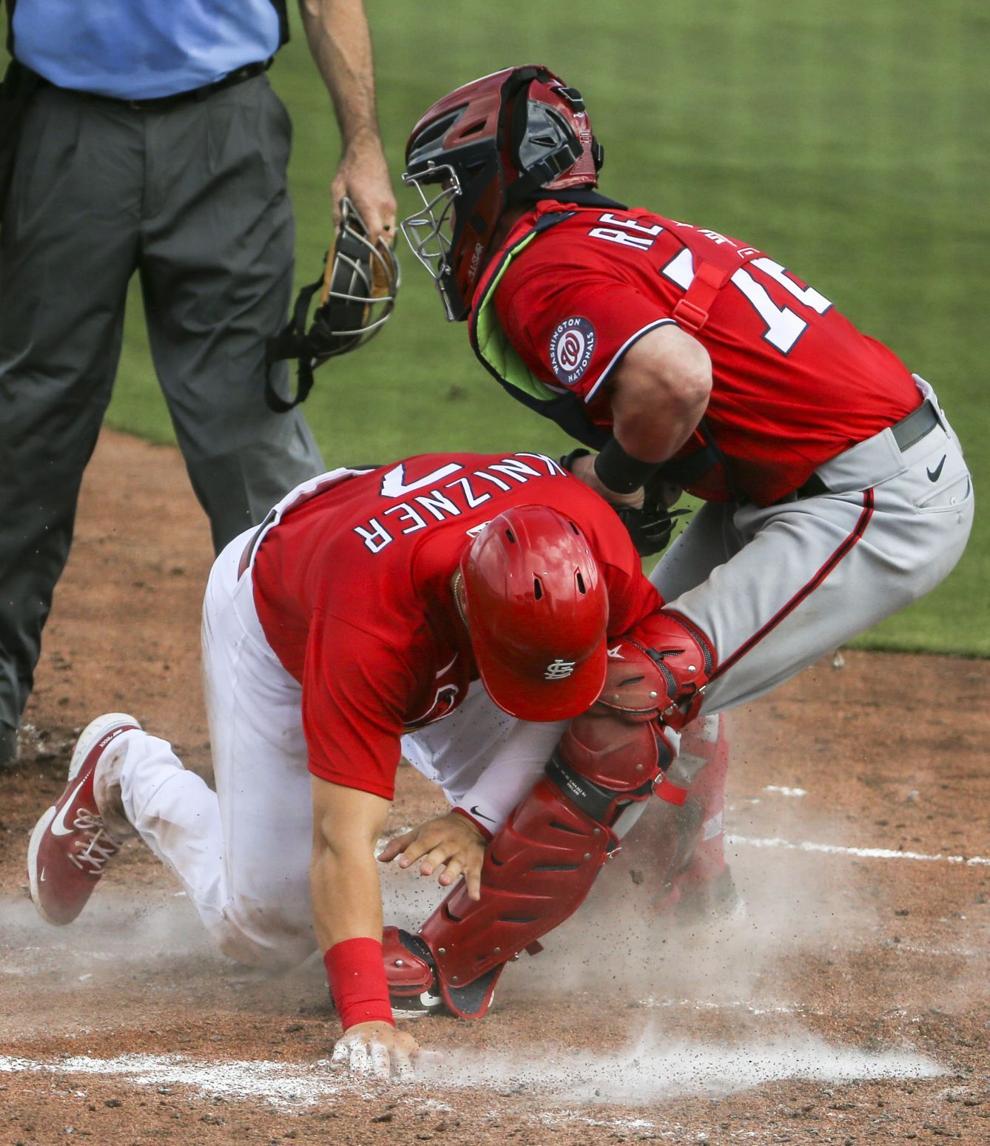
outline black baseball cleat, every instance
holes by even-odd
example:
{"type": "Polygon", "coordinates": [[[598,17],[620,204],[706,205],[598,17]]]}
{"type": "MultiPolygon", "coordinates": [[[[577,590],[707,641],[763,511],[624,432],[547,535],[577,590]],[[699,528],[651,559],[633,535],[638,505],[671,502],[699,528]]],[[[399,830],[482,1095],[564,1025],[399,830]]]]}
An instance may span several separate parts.
{"type": "Polygon", "coordinates": [[[465,986],[457,987],[447,984],[446,991],[448,1005],[447,1010],[463,1019],[479,1019],[487,1014],[493,1003],[496,984],[506,964],[501,962],[465,986]]]}
{"type": "MultiPolygon", "coordinates": [[[[492,1004],[496,985],[506,963],[500,963],[469,983],[458,987],[448,982],[441,987],[437,976],[435,959],[428,945],[422,937],[394,927],[384,927],[383,932],[383,957],[393,1014],[398,1018],[419,1018],[428,1014],[441,1014],[466,1019],[477,1019],[487,1014],[492,1004]]],[[[543,949],[537,942],[526,948],[532,955],[543,949]]]]}

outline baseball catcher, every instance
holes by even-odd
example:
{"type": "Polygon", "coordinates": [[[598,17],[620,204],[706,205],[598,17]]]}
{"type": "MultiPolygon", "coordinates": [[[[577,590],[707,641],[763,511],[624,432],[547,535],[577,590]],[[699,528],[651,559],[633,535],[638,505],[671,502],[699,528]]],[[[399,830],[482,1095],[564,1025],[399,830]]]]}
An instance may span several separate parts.
{"type": "Polygon", "coordinates": [[[285,399],[277,393],[268,370],[265,390],[266,402],[275,412],[286,412],[305,400],[313,386],[313,370],[331,358],[352,352],[373,338],[392,314],[400,284],[400,267],[394,251],[383,239],[371,244],[364,221],[348,198],[341,201],[341,220],[333,249],[326,253],[322,277],[299,291],[289,323],[279,335],[268,342],[266,357],[269,366],[283,359],[298,359],[298,377],[296,395],[285,399]],[[320,293],[316,310],[307,330],[309,310],[317,289],[320,293]]]}
{"type": "Polygon", "coordinates": [[[610,647],[609,673],[602,699],[570,725],[530,795],[501,815],[482,862],[453,827],[429,825],[395,843],[386,853],[431,866],[444,852],[471,857],[465,887],[455,889],[414,938],[389,932],[386,954],[397,990],[441,998],[449,1010],[466,1016],[483,1015],[503,964],[575,908],[651,782],[671,799],[676,731],[698,713],[706,718],[760,697],[847,640],[928,592],[951,572],[964,550],[973,520],[974,490],[960,446],[932,388],[883,345],[860,331],[827,297],[759,248],[717,231],[606,196],[597,189],[604,156],[581,93],[545,67],[526,64],[485,75],[442,96],[420,116],[407,141],[404,182],[420,194],[421,208],[402,222],[404,237],[437,286],[448,321],[465,322],[474,355],[512,397],[553,422],[588,449],[568,455],[567,468],[615,507],[641,553],[659,549],[670,535],[669,506],[680,487],[704,503],[650,575],[665,607],[610,647]]]}

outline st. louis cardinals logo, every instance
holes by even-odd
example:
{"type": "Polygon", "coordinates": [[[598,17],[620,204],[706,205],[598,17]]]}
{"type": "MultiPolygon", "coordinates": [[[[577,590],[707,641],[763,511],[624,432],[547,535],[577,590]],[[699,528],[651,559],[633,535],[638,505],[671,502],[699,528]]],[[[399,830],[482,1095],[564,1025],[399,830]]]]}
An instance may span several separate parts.
{"type": "Polygon", "coordinates": [[[574,316],[565,320],[558,325],[551,336],[549,350],[551,368],[558,379],[566,385],[573,385],[585,374],[596,346],[596,335],[594,327],[590,321],[582,317],[574,316]]]}
{"type": "Polygon", "coordinates": [[[557,658],[545,667],[544,679],[551,681],[557,681],[566,679],[572,675],[574,671],[576,662],[572,661],[567,661],[561,658],[557,658]]]}

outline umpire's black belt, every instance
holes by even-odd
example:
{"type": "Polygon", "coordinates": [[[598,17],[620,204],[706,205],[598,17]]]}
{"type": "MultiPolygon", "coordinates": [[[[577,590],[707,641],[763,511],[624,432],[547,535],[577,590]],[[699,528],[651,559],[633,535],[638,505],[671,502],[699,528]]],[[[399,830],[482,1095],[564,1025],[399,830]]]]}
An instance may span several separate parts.
{"type": "MultiPolygon", "coordinates": [[[[140,111],[161,111],[184,103],[203,101],[221,90],[234,86],[263,73],[272,65],[272,59],[246,65],[231,72],[217,81],[197,88],[165,96],[142,99],[128,99],[72,89],[63,89],[75,95],[140,111]]],[[[47,81],[42,79],[44,86],[54,86],[47,81]]]]}
{"type": "MultiPolygon", "coordinates": [[[[922,439],[939,424],[938,415],[931,401],[926,399],[918,408],[890,427],[895,441],[901,451],[905,451],[922,439]]],[[[779,499],[777,504],[829,493],[829,488],[817,473],[812,473],[808,480],[795,491],[779,499]]]]}

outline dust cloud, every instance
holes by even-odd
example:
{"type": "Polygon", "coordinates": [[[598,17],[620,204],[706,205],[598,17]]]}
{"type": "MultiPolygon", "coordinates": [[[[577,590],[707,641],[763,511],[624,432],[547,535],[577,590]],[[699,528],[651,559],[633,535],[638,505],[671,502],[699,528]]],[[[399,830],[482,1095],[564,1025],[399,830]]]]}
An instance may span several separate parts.
{"type": "Polygon", "coordinates": [[[461,1050],[454,1056],[434,1056],[417,1072],[420,1082],[442,1081],[445,1087],[475,1089],[483,1087],[505,1093],[534,1089],[563,1104],[632,1106],[682,1096],[720,1097],[778,1080],[799,1080],[836,1083],[889,1078],[934,1078],[948,1072],[926,1056],[900,1051],[878,1053],[834,1045],[808,1034],[751,1042],[712,1044],[668,1039],[651,1025],[634,1041],[614,1052],[566,1051],[558,1046],[521,1048],[511,1056],[461,1050]]]}

